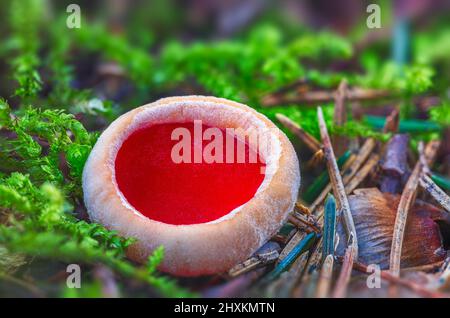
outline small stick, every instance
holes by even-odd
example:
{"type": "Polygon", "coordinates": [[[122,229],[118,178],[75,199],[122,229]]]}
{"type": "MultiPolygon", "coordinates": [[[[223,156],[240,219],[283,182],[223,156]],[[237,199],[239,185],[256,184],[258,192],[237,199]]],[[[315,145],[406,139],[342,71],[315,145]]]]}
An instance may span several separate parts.
{"type": "MultiPolygon", "coordinates": [[[[270,95],[263,99],[262,104],[263,107],[269,107],[276,106],[282,104],[296,104],[301,103],[310,104],[314,105],[333,101],[335,98],[335,92],[331,91],[308,91],[296,96],[290,97],[286,97],[272,96],[270,95]]],[[[348,90],[346,96],[347,100],[352,101],[359,101],[366,100],[381,99],[393,96],[391,91],[385,90],[363,89],[361,88],[354,88],[348,90]]]]}
{"type": "MultiPolygon", "coordinates": [[[[379,162],[379,155],[375,154],[371,154],[365,166],[358,171],[354,170],[355,174],[348,184],[345,185],[345,190],[348,195],[353,192],[379,162]]],[[[317,244],[316,248],[311,255],[311,256],[307,264],[311,267],[317,266],[320,262],[322,258],[322,251],[323,241],[321,237],[317,244]]],[[[312,205],[310,206],[310,210],[313,211],[318,207],[330,191],[332,186],[329,184],[322,192],[312,205]]],[[[369,154],[373,150],[372,145],[372,141],[368,141],[370,142],[366,142],[362,148],[362,154],[357,156],[361,158],[365,156],[365,154],[369,154]]],[[[318,225],[323,223],[323,214],[324,210],[323,208],[316,212],[318,225]]],[[[344,166],[343,171],[347,170],[353,163],[357,159],[353,158],[353,160],[349,160],[349,166],[344,166]]],[[[350,177],[347,177],[346,180],[350,179],[350,177]]],[[[358,161],[362,161],[360,158],[358,161]]]]}
{"type": "MultiPolygon", "coordinates": [[[[417,188],[424,166],[424,161],[419,159],[405,186],[397,209],[397,213],[394,226],[393,238],[391,247],[390,260],[390,271],[395,276],[400,276],[400,268],[401,256],[404,234],[407,221],[408,212],[415,199],[417,188]]],[[[420,156],[424,156],[423,151],[423,144],[421,141],[419,149],[420,156]]]]}
{"type": "MultiPolygon", "coordinates": [[[[333,122],[336,127],[342,126],[345,124],[347,117],[345,103],[346,96],[348,87],[346,81],[342,80],[339,85],[335,93],[334,99],[335,103],[334,112],[333,122]]],[[[339,156],[344,152],[346,141],[347,143],[347,138],[343,136],[333,136],[333,144],[337,155],[339,156]]]]}
{"type": "Polygon", "coordinates": [[[330,290],[333,270],[334,259],[332,255],[328,255],[325,259],[322,266],[320,273],[319,279],[317,284],[316,295],[314,295],[318,298],[324,298],[328,296],[330,290]]]}
{"type": "Polygon", "coordinates": [[[334,99],[335,103],[334,114],[334,124],[340,126],[344,124],[346,120],[346,116],[345,101],[348,87],[347,83],[345,79],[343,79],[340,83],[335,93],[334,99]]]}
{"type": "MultiPolygon", "coordinates": [[[[407,220],[408,212],[415,198],[419,181],[422,176],[424,169],[434,161],[440,142],[435,140],[429,142],[423,151],[423,142],[419,146],[419,159],[405,186],[404,190],[401,196],[397,211],[394,228],[392,246],[391,244],[390,263],[390,271],[395,277],[400,275],[401,256],[404,234],[407,220]]],[[[390,290],[392,296],[396,295],[397,290],[394,285],[390,290]]]]}
{"type": "Polygon", "coordinates": [[[448,212],[450,212],[450,198],[442,189],[438,187],[430,177],[426,175],[424,175],[420,180],[419,182],[421,187],[425,190],[448,212]]]}
{"type": "Polygon", "coordinates": [[[321,233],[321,229],[314,221],[305,219],[302,215],[296,215],[290,214],[288,217],[289,222],[293,224],[293,225],[297,227],[302,228],[305,226],[309,227],[311,230],[317,233],[321,233]]]}
{"type": "Polygon", "coordinates": [[[309,275],[309,273],[318,269],[320,265],[322,260],[323,242],[323,236],[321,236],[318,240],[315,247],[311,254],[310,258],[308,260],[308,269],[309,267],[308,273],[309,275]]]}
{"type": "Polygon", "coordinates": [[[415,272],[419,271],[426,272],[433,272],[437,270],[441,267],[444,262],[445,261],[439,261],[429,264],[421,265],[410,267],[403,268],[401,269],[401,273],[408,272],[415,272]]]}
{"type": "MultiPolygon", "coordinates": [[[[367,162],[355,175],[345,187],[345,192],[346,190],[347,195],[351,194],[369,174],[375,167],[378,163],[381,157],[377,154],[372,154],[367,161],[367,162]]],[[[324,209],[322,208],[318,211],[317,216],[317,220],[318,224],[320,224],[322,220],[322,218],[324,214],[324,209]]]]}
{"type": "Polygon", "coordinates": [[[358,244],[356,234],[356,230],[350,208],[344,184],[339,171],[335,158],[333,149],[330,140],[324,119],[322,109],[318,106],[318,115],[320,131],[329,173],[332,186],[344,218],[344,224],[346,228],[347,235],[349,239],[343,266],[342,267],[336,287],[333,294],[334,297],[343,297],[345,296],[353,265],[353,261],[358,258],[358,244]]]}
{"type": "MultiPolygon", "coordinates": [[[[346,184],[354,177],[358,170],[361,166],[366,160],[369,156],[377,144],[373,138],[368,138],[363,145],[357,155],[352,157],[347,161],[342,170],[343,183],[346,184]]],[[[310,208],[311,211],[315,210],[325,199],[327,195],[332,188],[332,184],[328,184],[321,193],[311,205],[310,208]]]]}
{"type": "Polygon", "coordinates": [[[345,170],[344,172],[343,179],[343,183],[346,184],[350,181],[351,177],[352,179],[356,173],[367,159],[374,149],[376,145],[376,141],[372,138],[368,138],[364,143],[357,155],[353,163],[346,172],[345,170]]]}
{"type": "Polygon", "coordinates": [[[243,262],[236,265],[228,271],[228,276],[235,277],[241,275],[254,269],[274,262],[279,258],[279,254],[280,248],[279,244],[275,243],[276,242],[269,241],[257,250],[250,258],[243,262]]]}
{"type": "Polygon", "coordinates": [[[351,242],[352,246],[352,250],[354,253],[354,258],[357,259],[358,251],[358,247],[356,235],[356,231],[348,200],[345,189],[335,157],[324,119],[321,107],[318,107],[318,117],[321,136],[324,149],[325,157],[327,160],[327,165],[330,176],[330,180],[339,206],[343,215],[348,238],[352,238],[351,242]]]}
{"type": "Polygon", "coordinates": [[[310,248],[317,236],[313,231],[304,237],[304,239],[299,242],[283,259],[279,261],[273,270],[268,275],[267,279],[272,280],[278,278],[284,271],[288,270],[293,263],[299,256],[310,248]]]}
{"type": "Polygon", "coordinates": [[[307,233],[302,231],[297,231],[291,239],[286,245],[282,251],[281,251],[279,256],[278,261],[282,261],[292,250],[296,245],[304,239],[307,233]]]}
{"type": "Polygon", "coordinates": [[[372,154],[369,158],[366,163],[355,175],[346,186],[346,193],[349,194],[353,192],[359,185],[369,174],[376,166],[378,164],[380,157],[378,154],[372,154]]]}
{"type": "Polygon", "coordinates": [[[348,246],[345,252],[344,259],[342,265],[341,271],[337,280],[335,288],[332,294],[332,298],[343,298],[346,296],[348,284],[350,280],[352,270],[355,258],[356,252],[353,244],[348,246]]]}
{"type": "MultiPolygon", "coordinates": [[[[314,213],[313,214],[317,215],[317,212],[314,212],[323,202],[332,189],[332,185],[329,182],[319,195],[309,207],[310,211],[314,213]]],[[[348,159],[343,166],[341,170],[341,175],[345,175],[345,171],[348,171],[356,159],[356,155],[352,154],[348,159]]]]}
{"type": "MultiPolygon", "coordinates": [[[[373,153],[369,158],[366,164],[345,187],[346,193],[349,194],[355,190],[359,185],[367,176],[378,163],[379,159],[379,155],[373,153]]],[[[309,262],[309,266],[314,267],[319,264],[322,257],[322,249],[323,241],[320,239],[315,250],[313,252],[310,258],[309,262]]],[[[322,208],[318,214],[318,221],[319,225],[323,221],[322,217],[323,217],[324,210],[322,208]]]]}
{"type": "Polygon", "coordinates": [[[321,145],[317,139],[312,136],[308,133],[296,123],[286,116],[282,114],[278,113],[275,116],[282,125],[301,140],[313,153],[318,153],[321,149],[321,145]]]}
{"type": "MultiPolygon", "coordinates": [[[[329,176],[327,171],[323,171],[311,184],[306,190],[302,196],[303,199],[307,202],[313,202],[320,194],[323,190],[329,183],[329,176]]],[[[337,159],[337,163],[340,169],[341,169],[351,156],[355,157],[354,156],[351,151],[348,150],[341,156],[337,159]]]]}

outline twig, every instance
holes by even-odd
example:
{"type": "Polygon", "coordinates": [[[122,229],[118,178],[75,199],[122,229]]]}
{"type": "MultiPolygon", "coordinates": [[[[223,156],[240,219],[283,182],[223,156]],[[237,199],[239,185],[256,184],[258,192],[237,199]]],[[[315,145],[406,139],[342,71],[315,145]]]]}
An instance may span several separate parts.
{"type": "Polygon", "coordinates": [[[228,275],[232,277],[238,276],[248,272],[258,267],[269,264],[275,262],[279,258],[279,254],[280,248],[279,244],[274,242],[269,241],[256,251],[250,258],[243,262],[234,266],[233,268],[229,270],[228,275]]]}
{"type": "Polygon", "coordinates": [[[271,280],[277,278],[282,273],[287,270],[298,257],[300,255],[304,252],[310,248],[316,237],[315,232],[311,232],[304,237],[283,259],[281,259],[272,272],[268,274],[268,279],[271,280]]]}
{"type": "Polygon", "coordinates": [[[343,178],[343,183],[345,184],[349,182],[360,168],[364,162],[366,162],[367,159],[374,149],[376,145],[376,141],[372,138],[368,138],[364,143],[357,155],[353,163],[349,168],[347,171],[344,171],[343,178]]]}
{"type": "Polygon", "coordinates": [[[318,115],[320,131],[326,160],[327,158],[327,165],[333,190],[337,198],[338,204],[342,212],[344,219],[344,223],[348,238],[348,246],[344,263],[341,270],[336,288],[333,294],[334,297],[341,297],[345,296],[353,265],[353,260],[358,259],[358,244],[356,234],[356,230],[350,208],[343,181],[340,174],[335,158],[333,149],[330,140],[324,119],[322,109],[318,106],[318,115]]]}
{"type": "Polygon", "coordinates": [[[378,164],[380,157],[378,154],[372,154],[369,158],[366,163],[354,176],[346,186],[346,193],[348,194],[352,193],[369,174],[376,166],[378,164]]]}
{"type": "MultiPolygon", "coordinates": [[[[333,101],[336,93],[332,91],[308,91],[299,95],[290,97],[286,97],[270,95],[264,98],[262,102],[262,107],[269,107],[276,106],[282,104],[296,104],[300,103],[316,105],[322,103],[333,101]]],[[[348,90],[346,96],[347,100],[352,101],[359,101],[368,100],[381,99],[389,97],[393,97],[392,92],[385,90],[364,89],[360,88],[354,88],[348,90]]]]}
{"type": "Polygon", "coordinates": [[[397,209],[397,213],[394,227],[393,238],[390,257],[390,271],[395,276],[400,276],[401,254],[404,235],[407,219],[409,209],[414,201],[417,189],[424,167],[425,162],[429,164],[433,162],[439,145],[439,141],[430,141],[427,145],[425,151],[423,151],[423,144],[419,152],[423,159],[419,159],[413,171],[406,184],[397,209]]]}
{"type": "MultiPolygon", "coordinates": [[[[326,186],[309,207],[310,211],[314,213],[312,214],[318,215],[318,213],[317,208],[323,203],[325,199],[332,189],[332,185],[329,182],[326,186]]],[[[340,175],[344,175],[346,171],[348,171],[353,164],[356,159],[356,155],[350,155],[350,156],[342,167],[340,175]]]]}
{"type": "Polygon", "coordinates": [[[282,261],[294,248],[298,243],[304,239],[307,233],[302,231],[297,231],[291,239],[286,245],[282,251],[281,251],[279,256],[278,261],[282,261]]]}
{"type": "Polygon", "coordinates": [[[321,146],[318,140],[308,133],[296,123],[286,116],[282,114],[278,113],[275,116],[282,125],[301,140],[313,153],[317,153],[321,150],[321,146]]]}
{"type": "MultiPolygon", "coordinates": [[[[344,80],[342,80],[339,85],[334,97],[335,104],[333,122],[336,127],[342,126],[345,124],[347,117],[345,103],[346,96],[348,87],[347,86],[347,82],[344,80]]],[[[333,136],[333,144],[337,155],[340,156],[343,152],[346,147],[347,138],[343,136],[333,136]]]]}
{"type": "Polygon", "coordinates": [[[323,241],[323,236],[321,236],[317,241],[316,245],[312,251],[310,258],[308,260],[308,273],[316,271],[321,263],[322,259],[323,241]]]}
{"type": "MultiPolygon", "coordinates": [[[[350,158],[348,160],[344,166],[341,174],[343,177],[343,181],[344,185],[348,183],[355,175],[360,167],[364,163],[371,153],[377,144],[373,138],[368,138],[363,145],[357,155],[350,158]]],[[[313,211],[317,209],[325,199],[327,195],[332,189],[332,185],[328,184],[312,204],[311,203],[310,210],[313,211]]],[[[319,215],[321,211],[319,210],[315,215],[319,215]]]]}
{"type": "MultiPolygon", "coordinates": [[[[373,153],[369,158],[366,163],[354,176],[345,186],[345,190],[347,195],[352,193],[369,174],[371,172],[372,172],[375,167],[378,163],[380,159],[380,155],[373,153]]],[[[324,209],[322,208],[318,210],[317,214],[317,218],[318,224],[320,224],[324,214],[324,209]]]]}
{"type": "MultiPolygon", "coordinates": [[[[325,171],[320,174],[306,190],[302,196],[305,201],[309,203],[314,201],[320,194],[327,185],[329,185],[329,176],[327,171],[325,171]]],[[[337,159],[337,163],[340,169],[342,168],[352,155],[352,151],[347,151],[337,159]]]]}
{"type": "Polygon", "coordinates": [[[347,232],[348,238],[352,238],[351,242],[355,254],[354,256],[357,260],[358,251],[358,247],[356,235],[356,231],[348,200],[345,189],[335,157],[324,119],[321,107],[318,107],[318,117],[321,136],[324,149],[325,157],[327,160],[327,165],[333,190],[337,199],[338,205],[342,212],[344,219],[344,223],[347,232]]]}
{"type": "Polygon", "coordinates": [[[348,89],[347,83],[344,78],[340,83],[337,90],[336,90],[334,98],[335,103],[334,112],[334,124],[340,126],[344,124],[346,120],[346,116],[345,101],[347,93],[347,89],[348,89]]]}
{"type": "Polygon", "coordinates": [[[310,232],[313,231],[317,233],[321,233],[321,228],[313,221],[307,219],[300,215],[296,214],[290,214],[288,217],[288,221],[297,227],[301,229],[304,229],[305,225],[307,227],[306,232],[310,232]]]}
{"type": "Polygon", "coordinates": [[[334,258],[332,255],[328,255],[325,259],[322,266],[320,273],[319,279],[317,284],[316,295],[314,295],[318,298],[324,298],[328,296],[330,289],[333,270],[334,258]]]}
{"type": "MultiPolygon", "coordinates": [[[[419,159],[403,190],[397,210],[395,222],[390,257],[390,271],[395,276],[400,276],[400,268],[401,256],[404,234],[407,220],[408,212],[415,199],[418,184],[424,167],[423,165],[423,161],[419,159]]],[[[423,143],[421,143],[422,147],[420,147],[420,156],[423,156],[423,143]]]]}
{"type": "Polygon", "coordinates": [[[335,288],[332,294],[332,298],[343,298],[346,296],[348,284],[350,280],[351,274],[353,268],[353,264],[357,254],[352,243],[346,249],[342,266],[335,288]]]}
{"type": "MultiPolygon", "coordinates": [[[[361,170],[357,172],[353,179],[346,185],[345,189],[347,194],[349,194],[355,190],[359,185],[367,176],[378,163],[379,159],[379,155],[373,153],[368,160],[366,164],[361,170]]],[[[308,263],[310,267],[317,267],[320,262],[322,258],[322,248],[323,242],[321,238],[318,242],[317,247],[313,252],[308,263]]],[[[317,221],[319,225],[322,221],[323,223],[324,209],[320,209],[317,215],[317,221]]]]}
{"type": "Polygon", "coordinates": [[[440,260],[442,261],[433,262],[435,263],[421,265],[409,267],[401,268],[401,274],[407,272],[416,272],[420,271],[425,272],[433,272],[437,270],[443,265],[444,261],[440,260]]]}
{"type": "Polygon", "coordinates": [[[442,189],[438,187],[430,177],[426,175],[423,175],[419,182],[421,187],[425,190],[448,212],[450,212],[450,198],[442,189]]]}

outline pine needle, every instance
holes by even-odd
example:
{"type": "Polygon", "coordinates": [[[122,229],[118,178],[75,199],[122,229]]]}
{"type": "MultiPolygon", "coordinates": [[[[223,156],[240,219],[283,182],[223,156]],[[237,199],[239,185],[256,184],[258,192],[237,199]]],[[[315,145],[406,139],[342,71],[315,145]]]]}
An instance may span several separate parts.
{"type": "Polygon", "coordinates": [[[337,165],[334,153],[325,123],[321,107],[318,107],[318,115],[320,131],[326,159],[327,159],[327,165],[333,190],[336,196],[339,208],[341,209],[344,219],[344,224],[349,238],[354,237],[351,241],[355,253],[355,257],[357,260],[358,248],[356,234],[356,230],[351,212],[350,207],[338,166],[337,165]]]}
{"type": "MultiPolygon", "coordinates": [[[[324,103],[333,101],[335,97],[335,92],[331,91],[317,90],[319,91],[307,91],[297,96],[287,97],[271,96],[271,98],[264,99],[262,103],[262,107],[272,107],[281,105],[285,104],[305,104],[316,105],[319,103],[324,103]]],[[[359,88],[348,89],[347,96],[347,100],[352,101],[356,101],[371,100],[389,98],[393,96],[393,95],[390,91],[384,90],[367,89],[359,88]]]]}
{"type": "Polygon", "coordinates": [[[420,179],[419,183],[421,187],[425,190],[448,212],[450,212],[450,198],[442,189],[438,187],[430,177],[426,175],[425,175],[420,179]]]}
{"type": "Polygon", "coordinates": [[[318,298],[323,298],[328,297],[329,291],[330,291],[333,269],[334,262],[334,258],[332,255],[328,255],[325,259],[322,266],[318,282],[315,296],[318,298]]]}
{"type": "Polygon", "coordinates": [[[353,264],[357,255],[357,251],[355,251],[354,244],[349,244],[345,252],[344,258],[341,270],[334,290],[332,294],[332,298],[344,298],[347,293],[348,283],[349,283],[353,267],[353,264]]]}
{"type": "Polygon", "coordinates": [[[380,159],[380,155],[373,153],[369,158],[366,163],[354,176],[346,185],[346,193],[349,194],[353,192],[369,174],[375,168],[378,163],[380,159]]]}
{"type": "Polygon", "coordinates": [[[288,269],[301,254],[309,249],[316,238],[316,233],[312,232],[307,235],[278,263],[273,271],[268,275],[268,279],[271,280],[278,278],[282,273],[288,269]]]}
{"type": "Polygon", "coordinates": [[[400,276],[401,256],[402,248],[405,229],[406,227],[408,212],[413,203],[414,202],[419,182],[426,164],[433,161],[439,145],[439,141],[430,141],[427,145],[425,150],[419,148],[420,158],[417,163],[406,184],[397,209],[397,214],[394,227],[393,238],[390,257],[390,271],[395,276],[400,276]]]}
{"type": "Polygon", "coordinates": [[[318,153],[321,149],[321,145],[317,139],[312,136],[308,133],[299,125],[283,114],[277,113],[276,117],[281,124],[287,129],[301,140],[313,153],[318,153]]]}
{"type": "Polygon", "coordinates": [[[358,258],[358,244],[356,235],[356,231],[343,181],[340,174],[336,161],[334,153],[325,123],[321,107],[318,107],[318,115],[320,131],[326,159],[327,159],[327,165],[333,190],[337,198],[338,205],[341,209],[348,238],[348,247],[346,251],[346,255],[344,261],[335,290],[333,293],[333,297],[344,297],[346,293],[347,287],[351,274],[351,270],[353,266],[353,261],[358,258]]]}
{"type": "Polygon", "coordinates": [[[323,258],[334,255],[335,244],[336,228],[336,203],[334,197],[330,194],[327,199],[325,206],[324,218],[323,243],[323,250],[322,254],[323,258]]]}

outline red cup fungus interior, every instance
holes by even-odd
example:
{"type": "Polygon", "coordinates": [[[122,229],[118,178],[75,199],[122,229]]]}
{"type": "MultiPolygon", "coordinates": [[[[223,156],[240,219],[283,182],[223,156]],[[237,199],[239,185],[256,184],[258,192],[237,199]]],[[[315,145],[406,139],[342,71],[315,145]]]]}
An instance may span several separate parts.
{"type": "MultiPolygon", "coordinates": [[[[130,134],[124,141],[118,151],[115,161],[115,176],[118,187],[130,205],[142,214],[153,220],[175,225],[204,223],[216,220],[249,201],[255,194],[264,179],[263,169],[265,165],[258,154],[258,159],[255,163],[248,160],[251,149],[247,141],[234,137],[234,159],[232,163],[227,163],[225,158],[223,163],[218,162],[208,163],[203,160],[199,163],[194,162],[195,146],[205,148],[211,141],[202,139],[201,143],[194,143],[195,138],[191,137],[191,163],[175,163],[171,155],[173,147],[180,141],[171,139],[173,130],[180,127],[188,129],[191,136],[194,136],[194,123],[164,123],[141,127],[130,134]],[[238,162],[237,158],[238,148],[245,149],[246,159],[244,163],[238,162]]],[[[225,137],[228,132],[220,128],[224,137],[223,146],[224,157],[226,156],[226,146],[225,137]]],[[[203,132],[210,126],[203,125],[203,132]]]]}

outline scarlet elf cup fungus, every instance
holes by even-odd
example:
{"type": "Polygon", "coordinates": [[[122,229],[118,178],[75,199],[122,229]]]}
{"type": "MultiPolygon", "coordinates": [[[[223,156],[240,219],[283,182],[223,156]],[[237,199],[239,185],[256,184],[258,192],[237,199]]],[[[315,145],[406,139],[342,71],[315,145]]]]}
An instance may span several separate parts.
{"type": "Polygon", "coordinates": [[[162,271],[183,276],[205,275],[225,271],[247,258],[275,233],[285,221],[297,198],[300,181],[299,165],[294,149],[285,135],[267,118],[246,105],[215,97],[186,96],[168,98],[134,109],[115,120],[102,134],[91,152],[83,172],[83,187],[85,203],[91,219],[119,232],[123,236],[136,238],[137,242],[128,249],[128,256],[136,261],[145,262],[154,249],[162,245],[165,249],[165,257],[160,267],[162,271]]]}

